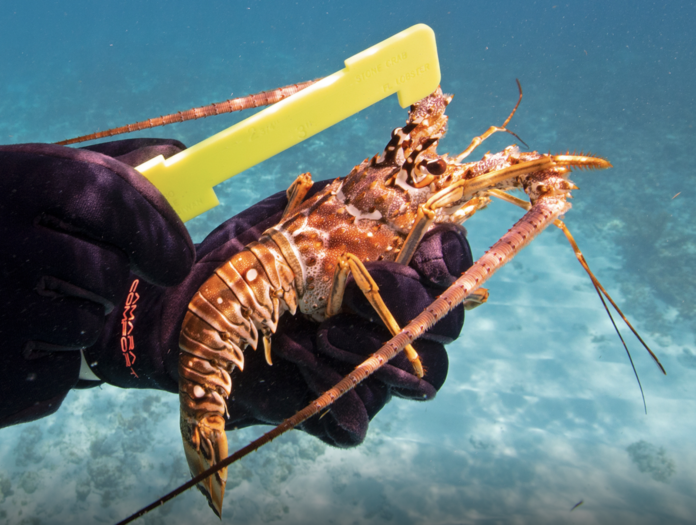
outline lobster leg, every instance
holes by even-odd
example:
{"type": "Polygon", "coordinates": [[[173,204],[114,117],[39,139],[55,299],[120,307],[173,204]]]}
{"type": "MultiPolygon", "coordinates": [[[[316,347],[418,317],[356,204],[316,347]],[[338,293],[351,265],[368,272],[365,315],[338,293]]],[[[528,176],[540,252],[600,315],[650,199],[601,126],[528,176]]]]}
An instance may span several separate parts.
{"type": "MultiPolygon", "coordinates": [[[[396,260],[397,263],[408,265],[419,243],[434,221],[438,209],[449,208],[448,213],[454,215],[456,222],[462,223],[472,216],[479,210],[487,206],[490,200],[487,196],[477,196],[462,204],[452,205],[462,197],[462,188],[459,187],[450,192],[448,188],[435,195],[424,204],[419,207],[416,220],[396,260]]],[[[489,294],[487,289],[480,288],[464,301],[464,306],[467,311],[473,309],[487,301],[489,294]]]]}
{"type": "Polygon", "coordinates": [[[466,202],[457,204],[462,198],[464,188],[460,185],[446,188],[431,197],[426,203],[419,206],[416,219],[397,257],[396,262],[401,264],[408,265],[423,237],[435,220],[437,210],[444,209],[448,214],[455,215],[458,223],[463,222],[489,203],[489,199],[476,197],[466,202]]]}
{"type": "Polygon", "coordinates": [[[311,174],[307,172],[299,175],[286,191],[286,194],[288,199],[288,203],[283,213],[282,218],[285,218],[296,211],[313,185],[311,174]]]}
{"type": "MultiPolygon", "coordinates": [[[[379,288],[359,258],[349,252],[339,258],[326,311],[327,318],[340,312],[349,271],[353,274],[355,280],[363,293],[393,335],[399,334],[401,329],[379,294],[379,288]]],[[[425,375],[418,355],[414,348],[409,343],[404,350],[414,369],[416,376],[421,378],[425,375]]]]}

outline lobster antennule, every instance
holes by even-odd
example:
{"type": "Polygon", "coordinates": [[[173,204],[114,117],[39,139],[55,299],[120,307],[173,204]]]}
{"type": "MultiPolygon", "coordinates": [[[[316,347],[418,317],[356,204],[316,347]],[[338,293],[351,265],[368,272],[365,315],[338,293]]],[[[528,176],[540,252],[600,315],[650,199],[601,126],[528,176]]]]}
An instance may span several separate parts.
{"type": "Polygon", "coordinates": [[[594,169],[606,169],[614,167],[609,161],[601,157],[592,155],[591,153],[583,154],[581,151],[579,154],[567,152],[565,154],[551,155],[552,158],[557,165],[567,167],[571,169],[585,169],[589,170],[594,169]]]}

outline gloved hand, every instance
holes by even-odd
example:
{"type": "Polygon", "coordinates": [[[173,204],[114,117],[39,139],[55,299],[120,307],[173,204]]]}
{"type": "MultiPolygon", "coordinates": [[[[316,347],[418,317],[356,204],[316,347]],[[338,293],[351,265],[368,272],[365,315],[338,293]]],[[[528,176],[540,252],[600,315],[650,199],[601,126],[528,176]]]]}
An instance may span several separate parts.
{"type": "MultiPolygon", "coordinates": [[[[354,313],[337,315],[319,325],[299,315],[284,314],[272,339],[273,366],[266,365],[263,350],[245,349],[245,368],[232,373],[232,393],[228,401],[227,430],[258,424],[275,425],[305,406],[338,381],[391,337],[355,283],[349,283],[345,294],[344,307],[354,313]]],[[[214,270],[279,220],[287,202],[284,192],[264,200],[218,227],[197,248],[197,260],[189,276],[180,286],[166,289],[133,278],[133,295],[115,309],[99,343],[85,352],[95,373],[109,383],[128,388],[155,388],[178,392],[178,343],[180,327],[190,299],[214,270]]],[[[463,310],[460,306],[414,345],[421,356],[427,374],[422,381],[413,376],[411,364],[404,357],[398,357],[333,405],[327,416],[308,421],[300,428],[336,446],[353,446],[363,441],[370,420],[394,395],[419,400],[432,398],[446,379],[448,361],[444,345],[458,336],[463,322],[463,310]]],[[[379,285],[385,302],[402,326],[418,314],[473,262],[461,227],[442,226],[428,233],[421,244],[410,267],[384,262],[373,262],[366,265],[379,285]]],[[[316,183],[308,197],[326,185],[326,181],[316,183]]]]}
{"type": "Polygon", "coordinates": [[[135,165],[158,154],[169,156],[185,148],[179,141],[146,139],[91,147],[113,156],[125,155],[117,160],[95,152],[43,144],[28,144],[0,147],[0,339],[0,427],[39,418],[57,410],[68,391],[77,384],[81,359],[79,349],[94,344],[103,329],[106,314],[125,299],[131,284],[130,271],[148,281],[165,286],[177,284],[188,274],[195,256],[194,247],[182,222],[160,193],[141,175],[120,160],[135,165]]]}
{"type": "MultiPolygon", "coordinates": [[[[183,283],[175,287],[161,275],[176,275],[179,279],[190,267],[191,257],[178,260],[174,250],[146,252],[149,247],[167,244],[167,234],[152,240],[153,218],[143,219],[131,210],[126,222],[145,232],[145,240],[134,234],[135,243],[152,258],[151,273],[144,272],[138,258],[133,264],[140,269],[124,279],[121,267],[109,260],[95,260],[87,267],[96,277],[80,288],[108,297],[114,308],[104,320],[102,310],[85,321],[88,328],[105,326],[95,344],[84,351],[94,373],[111,384],[127,388],[155,388],[177,392],[178,336],[189,299],[215,268],[278,221],[287,200],[282,193],[269,198],[221,225],[197,249],[197,261],[183,283]],[[120,290],[120,294],[103,292],[94,284],[106,283],[120,290]]],[[[301,317],[283,316],[273,340],[273,368],[266,365],[263,353],[246,350],[244,371],[233,373],[233,392],[229,402],[228,430],[261,423],[275,424],[295,413],[336,382],[391,337],[354,284],[348,284],[343,305],[353,314],[340,314],[318,325],[301,317]]],[[[445,381],[448,357],[442,345],[457,337],[463,322],[463,311],[460,307],[415,344],[427,373],[423,380],[416,379],[407,360],[400,356],[339,401],[324,418],[307,421],[302,429],[334,445],[349,446],[362,442],[370,419],[395,395],[415,399],[430,399],[445,381]]],[[[471,256],[461,228],[448,226],[428,233],[409,268],[391,263],[370,263],[366,265],[381,288],[384,300],[402,326],[415,316],[471,263],[471,256]]],[[[43,416],[56,410],[69,385],[75,384],[80,359],[76,352],[44,355],[41,380],[33,390],[23,381],[4,381],[18,369],[30,366],[22,363],[0,369],[0,393],[0,426],[43,416]],[[42,396],[46,382],[56,382],[57,397],[42,396]],[[72,354],[73,360],[65,364],[59,359],[72,354]]],[[[134,141],[117,141],[90,148],[128,159],[134,166],[146,161],[159,146],[134,141]]],[[[5,308],[0,323],[2,333],[11,334],[12,327],[25,319],[5,308]]],[[[104,196],[104,202],[95,208],[104,215],[115,208],[123,199],[117,194],[104,196]]],[[[87,181],[92,169],[100,180],[103,163],[115,168],[114,161],[103,157],[93,166],[82,166],[87,181]]],[[[80,317],[68,317],[71,328],[80,328],[80,317]]],[[[32,323],[25,323],[28,339],[35,340],[32,323]]],[[[55,165],[44,163],[40,173],[51,174],[55,165]]],[[[64,186],[65,200],[70,203],[71,186],[64,186]]],[[[63,318],[53,323],[52,311],[44,319],[58,327],[63,318]]],[[[75,252],[57,247],[54,253],[70,255],[75,252]]],[[[27,152],[21,162],[32,162],[32,153],[27,152]]],[[[13,217],[2,224],[9,231],[13,217]]],[[[318,191],[325,183],[316,183],[312,191],[318,191]]],[[[143,193],[154,190],[145,183],[143,193]]],[[[86,336],[78,346],[90,344],[86,336]]],[[[118,173],[132,171],[123,166],[118,173]]],[[[23,168],[17,163],[17,174],[23,168]]]]}

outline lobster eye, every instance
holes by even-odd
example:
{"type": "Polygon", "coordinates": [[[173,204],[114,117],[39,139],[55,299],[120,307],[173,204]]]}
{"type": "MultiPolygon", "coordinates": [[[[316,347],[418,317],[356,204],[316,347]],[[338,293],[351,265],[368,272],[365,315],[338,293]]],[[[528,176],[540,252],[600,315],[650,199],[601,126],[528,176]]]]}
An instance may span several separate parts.
{"type": "Polygon", "coordinates": [[[426,169],[430,174],[438,176],[443,174],[446,170],[446,163],[443,159],[439,159],[434,161],[428,162],[425,166],[426,169]]]}

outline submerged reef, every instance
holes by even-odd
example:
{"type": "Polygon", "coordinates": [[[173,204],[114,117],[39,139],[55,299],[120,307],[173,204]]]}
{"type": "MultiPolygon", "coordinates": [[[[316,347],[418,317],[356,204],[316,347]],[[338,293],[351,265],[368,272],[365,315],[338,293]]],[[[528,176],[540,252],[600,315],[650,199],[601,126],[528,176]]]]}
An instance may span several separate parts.
{"type": "Polygon", "coordinates": [[[666,450],[662,447],[658,447],[645,441],[641,440],[627,447],[627,451],[632,461],[636,465],[640,472],[647,474],[653,479],[658,482],[667,483],[676,470],[674,461],[666,455],[666,450]]]}

